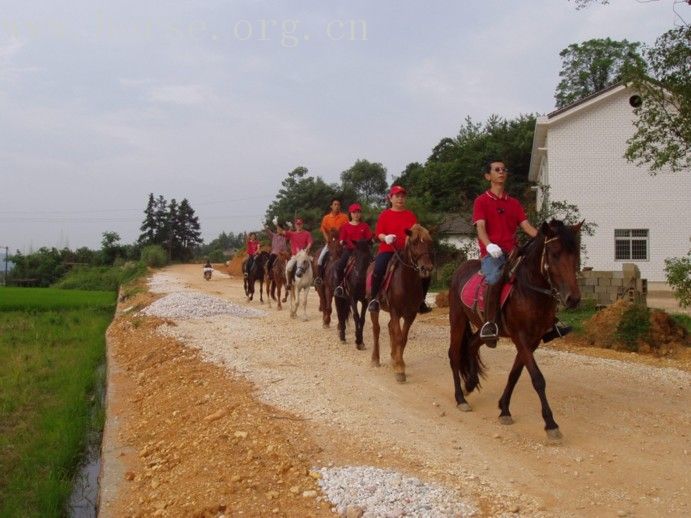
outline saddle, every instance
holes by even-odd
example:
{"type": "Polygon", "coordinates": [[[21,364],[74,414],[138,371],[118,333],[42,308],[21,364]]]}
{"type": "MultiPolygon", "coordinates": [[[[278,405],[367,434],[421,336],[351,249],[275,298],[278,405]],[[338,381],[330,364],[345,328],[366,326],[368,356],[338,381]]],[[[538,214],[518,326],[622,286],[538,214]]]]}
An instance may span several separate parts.
{"type": "MultiPolygon", "coordinates": [[[[385,294],[391,282],[396,263],[393,257],[389,262],[380,287],[379,293],[381,298],[383,294],[385,294]]],[[[373,270],[368,272],[366,280],[366,292],[369,298],[371,292],[372,284],[373,270]]]]}

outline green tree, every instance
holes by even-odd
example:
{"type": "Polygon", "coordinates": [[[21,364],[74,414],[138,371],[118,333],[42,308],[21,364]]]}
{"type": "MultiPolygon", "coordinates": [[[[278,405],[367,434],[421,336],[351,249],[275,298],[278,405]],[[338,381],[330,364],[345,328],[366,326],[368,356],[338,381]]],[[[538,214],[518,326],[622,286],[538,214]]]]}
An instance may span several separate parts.
{"type": "Polygon", "coordinates": [[[140,228],[141,233],[138,239],[138,242],[144,245],[154,243],[158,232],[158,229],[156,217],[156,209],[157,205],[153,193],[150,193],[147,205],[145,211],[144,210],[145,217],[140,228]]]}
{"type": "Polygon", "coordinates": [[[120,242],[120,237],[117,232],[107,231],[102,234],[101,249],[102,264],[107,265],[112,265],[115,261],[117,257],[123,257],[125,254],[122,246],[120,242]]]}
{"type": "Polygon", "coordinates": [[[636,117],[634,124],[636,130],[633,136],[627,142],[628,146],[624,157],[638,165],[647,165],[652,175],[666,168],[674,172],[691,169],[691,27],[685,26],[668,31],[658,38],[653,46],[645,49],[645,56],[648,63],[648,70],[633,69],[627,74],[627,78],[640,94],[642,103],[633,110],[636,117]]]}
{"type": "Polygon", "coordinates": [[[386,169],[381,163],[373,163],[363,159],[359,159],[347,170],[342,172],[340,177],[344,191],[352,190],[359,201],[369,205],[381,205],[387,190],[386,169]]]}
{"type": "Polygon", "coordinates": [[[641,70],[645,68],[645,62],[639,53],[640,43],[623,40],[619,41],[607,38],[588,40],[584,42],[571,44],[559,53],[562,60],[562,68],[559,74],[561,79],[555,91],[556,104],[558,108],[565,106],[615,83],[622,80],[623,74],[629,74],[633,70],[641,70]]]}
{"type": "Polygon", "coordinates": [[[186,198],[181,201],[179,206],[176,211],[175,218],[172,223],[175,253],[175,258],[184,261],[188,261],[194,256],[194,252],[202,242],[199,222],[195,212],[186,198]]]}
{"type": "Polygon", "coordinates": [[[677,258],[669,258],[665,259],[665,272],[668,284],[672,287],[675,296],[679,302],[679,305],[683,308],[691,306],[691,249],[685,257],[677,258]]]}
{"type": "Polygon", "coordinates": [[[155,224],[154,244],[165,245],[169,232],[169,207],[167,202],[163,196],[159,195],[155,202],[154,216],[155,224]]]}

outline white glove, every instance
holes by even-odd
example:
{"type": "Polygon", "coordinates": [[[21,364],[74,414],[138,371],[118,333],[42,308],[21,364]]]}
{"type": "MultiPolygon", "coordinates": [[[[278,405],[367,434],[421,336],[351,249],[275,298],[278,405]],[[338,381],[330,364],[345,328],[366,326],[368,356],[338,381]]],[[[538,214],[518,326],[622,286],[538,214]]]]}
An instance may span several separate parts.
{"type": "Polygon", "coordinates": [[[492,257],[497,258],[502,257],[503,253],[502,249],[497,245],[493,243],[491,243],[486,246],[487,253],[488,252],[492,257]]]}
{"type": "Polygon", "coordinates": [[[276,216],[272,219],[272,223],[276,226],[278,225],[278,218],[276,216]]]}
{"type": "Polygon", "coordinates": [[[385,236],[384,241],[387,244],[391,245],[396,239],[396,235],[394,234],[389,234],[385,236]]]}
{"type": "Polygon", "coordinates": [[[293,227],[292,223],[289,221],[287,222],[286,223],[287,227],[292,229],[293,227]]]}

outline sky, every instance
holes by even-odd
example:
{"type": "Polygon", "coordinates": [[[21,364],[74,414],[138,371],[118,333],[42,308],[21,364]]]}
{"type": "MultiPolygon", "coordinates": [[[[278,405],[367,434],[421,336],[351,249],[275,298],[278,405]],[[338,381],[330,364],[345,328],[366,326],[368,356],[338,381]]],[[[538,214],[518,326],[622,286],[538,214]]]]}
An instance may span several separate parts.
{"type": "Polygon", "coordinates": [[[0,247],[29,252],[42,246],[99,248],[103,231],[117,231],[124,244],[136,241],[149,193],[179,200],[187,198],[199,217],[203,238],[208,242],[222,233],[257,229],[287,174],[299,165],[330,183],[340,183],[340,174],[360,158],[384,164],[392,181],[411,162],[424,162],[441,138],[456,136],[467,115],[481,122],[493,113],[508,118],[527,113],[551,112],[561,63],[558,53],[569,44],[604,37],[649,43],[677,23],[671,1],[616,0],[577,11],[569,0],[432,0],[424,1],[362,0],[264,1],[258,0],[112,1],[86,0],[21,2],[0,0],[0,247]]]}

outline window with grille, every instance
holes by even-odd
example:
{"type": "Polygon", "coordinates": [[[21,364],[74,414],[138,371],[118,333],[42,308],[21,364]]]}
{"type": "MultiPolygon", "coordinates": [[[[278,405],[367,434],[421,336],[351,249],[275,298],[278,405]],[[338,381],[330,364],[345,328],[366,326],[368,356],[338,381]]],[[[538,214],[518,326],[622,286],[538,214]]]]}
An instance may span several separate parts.
{"type": "Polygon", "coordinates": [[[649,233],[648,229],[615,229],[615,260],[648,260],[649,238],[649,233]]]}

